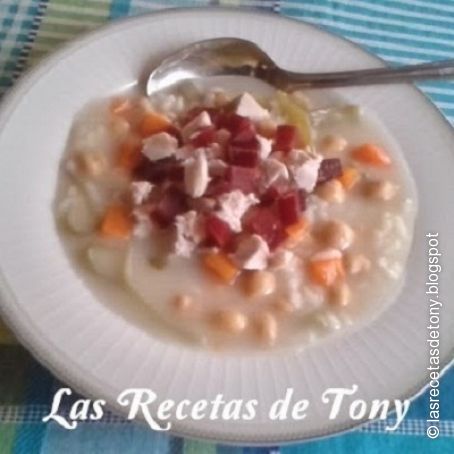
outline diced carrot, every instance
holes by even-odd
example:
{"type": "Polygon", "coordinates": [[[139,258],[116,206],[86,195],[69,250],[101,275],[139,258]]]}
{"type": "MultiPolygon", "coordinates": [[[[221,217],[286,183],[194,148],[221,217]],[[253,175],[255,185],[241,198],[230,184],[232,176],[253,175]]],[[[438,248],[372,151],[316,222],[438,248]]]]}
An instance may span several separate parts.
{"type": "Polygon", "coordinates": [[[122,205],[111,205],[106,211],[100,225],[99,231],[101,235],[109,238],[126,239],[130,236],[133,226],[133,221],[126,207],[122,205]]]}
{"type": "Polygon", "coordinates": [[[141,141],[138,137],[131,136],[122,143],[119,148],[116,163],[118,167],[128,172],[130,172],[136,167],[140,160],[141,154],[141,141]]]}
{"type": "Polygon", "coordinates": [[[285,231],[288,237],[288,238],[292,243],[301,241],[307,231],[308,225],[308,220],[303,217],[301,217],[297,222],[290,225],[285,228],[285,231]]]}
{"type": "Polygon", "coordinates": [[[366,143],[356,148],[352,151],[352,158],[364,164],[365,164],[377,167],[385,167],[391,164],[391,160],[388,154],[380,147],[370,143],[366,143]]]}
{"type": "Polygon", "coordinates": [[[205,268],[222,280],[225,283],[230,283],[234,280],[237,275],[239,271],[238,269],[225,254],[219,253],[209,253],[204,255],[202,259],[205,268]]]}
{"type": "Polygon", "coordinates": [[[160,114],[153,112],[147,112],[143,118],[140,125],[140,132],[143,137],[146,137],[164,131],[171,126],[170,121],[164,116],[160,114]]]}
{"type": "Polygon", "coordinates": [[[360,178],[360,174],[358,170],[356,168],[352,167],[343,168],[342,175],[338,178],[346,190],[350,190],[359,180],[360,178]]]}
{"type": "Polygon", "coordinates": [[[315,260],[311,260],[308,265],[308,270],[311,281],[315,284],[325,287],[330,287],[340,280],[344,278],[345,274],[343,263],[341,258],[329,258],[331,259],[315,260]]]}
{"type": "Polygon", "coordinates": [[[113,100],[110,105],[110,112],[115,115],[122,115],[127,114],[131,111],[132,107],[132,104],[129,98],[123,97],[118,97],[114,99],[113,100]]]}

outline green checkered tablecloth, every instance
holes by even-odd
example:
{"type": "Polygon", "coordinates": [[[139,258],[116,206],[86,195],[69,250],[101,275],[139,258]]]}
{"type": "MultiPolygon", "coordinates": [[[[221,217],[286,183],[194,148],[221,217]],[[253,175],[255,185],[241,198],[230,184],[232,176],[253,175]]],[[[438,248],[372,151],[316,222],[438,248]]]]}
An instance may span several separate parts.
{"type": "MultiPolygon", "coordinates": [[[[417,63],[437,59],[454,58],[454,0],[184,0],[0,0],[0,96],[12,86],[25,69],[32,66],[61,44],[86,31],[112,20],[170,7],[225,6],[254,8],[292,17],[316,24],[354,41],[392,64],[417,63]]],[[[447,372],[441,382],[440,393],[443,400],[439,439],[431,440],[425,435],[429,396],[425,394],[414,401],[406,418],[395,433],[385,433],[385,422],[376,422],[348,434],[302,445],[262,448],[230,447],[188,440],[152,432],[148,428],[125,421],[115,415],[107,414],[102,421],[81,424],[76,431],[68,431],[53,423],[43,424],[40,419],[49,411],[52,396],[61,383],[39,364],[19,345],[0,322],[0,454],[12,453],[25,454],[59,454],[65,452],[72,454],[110,453],[197,454],[218,453],[222,454],[271,453],[293,454],[334,453],[364,454],[423,453],[454,453],[454,370],[447,372]]],[[[421,88],[450,121],[454,123],[454,82],[420,83],[421,88]]]]}

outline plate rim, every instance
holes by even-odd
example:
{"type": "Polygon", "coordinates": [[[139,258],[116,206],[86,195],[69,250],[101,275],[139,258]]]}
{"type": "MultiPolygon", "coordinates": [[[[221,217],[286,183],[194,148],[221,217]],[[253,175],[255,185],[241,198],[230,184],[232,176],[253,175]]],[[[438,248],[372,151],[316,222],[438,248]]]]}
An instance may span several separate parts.
{"type": "MultiPolygon", "coordinates": [[[[46,56],[36,65],[26,70],[6,93],[0,103],[0,133],[8,122],[9,113],[13,112],[23,96],[62,59],[70,56],[79,49],[114,30],[118,31],[134,22],[140,23],[157,17],[184,14],[195,15],[199,12],[210,13],[222,12],[255,17],[259,15],[278,21],[300,24],[340,40],[370,57],[380,66],[388,66],[384,60],[356,43],[340,35],[333,33],[321,26],[307,21],[249,7],[219,6],[207,7],[178,7],[149,12],[135,16],[129,16],[107,22],[63,44],[46,56]]],[[[0,262],[0,315],[22,346],[28,350],[34,358],[74,390],[80,390],[84,396],[96,399],[106,397],[102,391],[102,383],[93,376],[89,379],[72,376],[65,366],[67,360],[53,356],[49,360],[48,349],[46,358],[43,351],[33,345],[33,338],[26,332],[30,317],[19,310],[20,304],[3,274],[0,262]],[[93,395],[100,390],[100,394],[93,395]]],[[[256,446],[285,445],[325,439],[350,432],[375,421],[367,419],[347,423],[341,428],[315,435],[287,437],[269,435],[249,441],[232,437],[224,438],[208,434],[201,436],[195,435],[192,429],[186,430],[180,421],[173,421],[172,429],[166,432],[170,435],[231,445],[256,446]]],[[[415,84],[408,84],[415,94],[423,98],[426,105],[430,107],[433,113],[450,131],[454,139],[454,128],[436,105],[415,84]]],[[[440,379],[454,364],[454,346],[440,361],[440,379]]],[[[425,392],[430,383],[425,379],[400,399],[408,399],[413,400],[425,392]]],[[[106,408],[114,413],[125,416],[125,410],[117,404],[113,405],[107,404],[106,408]]],[[[135,422],[144,422],[138,418],[135,422]]],[[[52,350],[58,350],[52,345],[52,350]]],[[[393,409],[389,414],[395,414],[393,409]]]]}

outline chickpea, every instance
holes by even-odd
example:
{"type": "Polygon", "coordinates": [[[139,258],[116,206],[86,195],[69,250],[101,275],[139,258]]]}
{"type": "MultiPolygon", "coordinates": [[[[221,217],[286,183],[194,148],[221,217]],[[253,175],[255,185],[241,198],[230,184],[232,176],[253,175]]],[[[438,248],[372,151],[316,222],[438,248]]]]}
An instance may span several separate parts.
{"type": "Polygon", "coordinates": [[[261,296],[268,295],[274,292],[276,287],[276,277],[272,272],[268,271],[252,271],[244,275],[244,289],[247,295],[251,297],[256,297],[261,296]]]}
{"type": "Polygon", "coordinates": [[[276,342],[278,334],[278,324],[276,319],[270,312],[264,312],[255,318],[255,324],[256,334],[261,342],[269,346],[273,345],[276,342]]]}
{"type": "Polygon", "coordinates": [[[343,307],[349,305],[351,298],[351,293],[350,289],[348,285],[344,283],[339,285],[332,288],[329,295],[330,301],[334,305],[343,307]]]}
{"type": "Polygon", "coordinates": [[[172,307],[176,312],[181,313],[187,313],[194,310],[195,306],[195,304],[193,298],[188,295],[178,295],[171,301],[172,307]]]}
{"type": "Polygon", "coordinates": [[[351,274],[358,274],[369,270],[371,266],[371,262],[367,257],[362,254],[355,254],[351,255],[345,255],[345,263],[347,271],[351,274]]]}
{"type": "Polygon", "coordinates": [[[320,240],[322,240],[327,246],[335,248],[340,250],[344,250],[350,247],[354,240],[355,235],[353,229],[349,225],[344,222],[340,221],[329,221],[323,226],[318,235],[320,240]]]}
{"type": "Polygon", "coordinates": [[[374,181],[366,183],[365,190],[365,194],[370,197],[379,200],[388,201],[392,199],[396,195],[397,191],[397,187],[391,182],[386,180],[380,181],[374,181]]]}
{"type": "Polygon", "coordinates": [[[347,146],[347,140],[343,137],[339,135],[328,135],[323,138],[321,143],[321,147],[324,152],[329,153],[339,153],[345,150],[347,146]]]}
{"type": "Polygon", "coordinates": [[[212,314],[211,321],[213,327],[227,334],[236,334],[240,333],[245,330],[248,324],[248,319],[245,314],[237,310],[227,309],[229,310],[220,310],[212,314]]]}
{"type": "Polygon", "coordinates": [[[316,190],[316,194],[323,199],[328,202],[339,203],[343,203],[345,199],[345,190],[341,182],[337,179],[333,179],[323,184],[316,190]]]}
{"type": "Polygon", "coordinates": [[[288,299],[284,297],[279,297],[272,305],[272,307],[275,312],[280,315],[287,314],[291,313],[295,311],[295,307],[288,299]]]}

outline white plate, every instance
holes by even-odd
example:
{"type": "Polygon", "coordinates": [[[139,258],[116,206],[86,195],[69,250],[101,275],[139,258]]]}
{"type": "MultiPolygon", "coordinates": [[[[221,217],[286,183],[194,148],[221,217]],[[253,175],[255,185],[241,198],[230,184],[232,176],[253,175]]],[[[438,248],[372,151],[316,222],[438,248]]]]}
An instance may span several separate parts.
{"type": "Polygon", "coordinates": [[[95,300],[72,268],[57,236],[51,207],[56,184],[57,168],[74,114],[90,99],[110,94],[133,83],[151,62],[191,42],[211,37],[234,36],[255,41],[283,66],[290,69],[316,71],[373,67],[383,63],[348,42],[306,24],[265,14],[217,9],[198,9],[166,12],[115,23],[77,41],[52,56],[21,81],[2,104],[0,119],[0,224],[1,312],[22,342],[57,375],[83,393],[105,399],[113,406],[119,393],[126,388],[147,387],[155,391],[161,399],[210,398],[222,392],[226,398],[258,399],[262,409],[284,395],[286,387],[293,387],[298,398],[311,400],[309,415],[304,421],[270,422],[262,411],[253,422],[183,421],[173,423],[174,431],[182,435],[240,443],[275,443],[321,436],[350,428],[362,421],[352,421],[344,411],[336,420],[328,420],[328,408],[321,403],[322,392],[329,387],[359,386],[358,396],[366,400],[404,398],[416,393],[427,382],[428,350],[426,339],[429,315],[425,284],[428,273],[426,231],[438,231],[443,255],[443,299],[441,343],[441,364],[446,365],[453,355],[454,310],[447,300],[454,292],[453,275],[454,182],[453,131],[436,110],[416,89],[410,86],[373,87],[341,90],[345,96],[377,113],[404,150],[418,187],[420,206],[406,284],[398,300],[377,320],[368,327],[334,340],[328,340],[301,352],[273,353],[237,356],[190,349],[155,338],[125,314],[95,300]]]}

